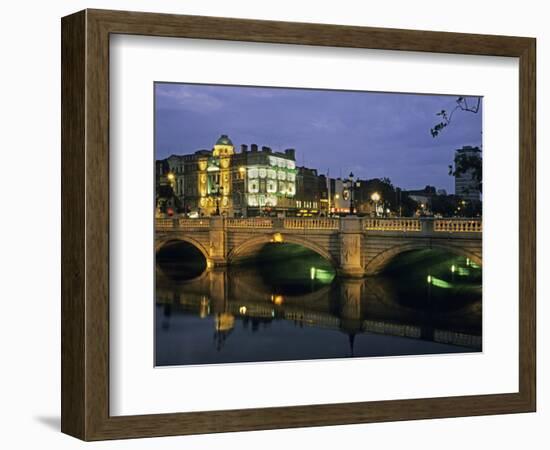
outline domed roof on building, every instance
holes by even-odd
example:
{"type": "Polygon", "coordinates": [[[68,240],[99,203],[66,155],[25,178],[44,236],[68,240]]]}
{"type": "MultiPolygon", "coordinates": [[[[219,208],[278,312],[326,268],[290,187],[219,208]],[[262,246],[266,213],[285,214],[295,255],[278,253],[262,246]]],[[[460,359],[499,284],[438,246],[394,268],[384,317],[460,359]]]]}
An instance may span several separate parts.
{"type": "Polygon", "coordinates": [[[227,135],[223,134],[222,134],[220,138],[217,140],[216,145],[226,145],[233,146],[233,144],[232,142],[227,135]]]}

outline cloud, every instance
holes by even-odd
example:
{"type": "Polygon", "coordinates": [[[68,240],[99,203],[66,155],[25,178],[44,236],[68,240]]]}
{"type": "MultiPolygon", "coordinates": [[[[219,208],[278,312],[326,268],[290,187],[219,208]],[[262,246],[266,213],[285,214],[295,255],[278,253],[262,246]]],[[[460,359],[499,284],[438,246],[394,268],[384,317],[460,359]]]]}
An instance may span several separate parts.
{"type": "Polygon", "coordinates": [[[199,91],[188,85],[175,85],[163,84],[156,87],[157,105],[158,109],[184,109],[199,113],[210,113],[221,110],[225,105],[221,99],[214,95],[199,91]]]}
{"type": "Polygon", "coordinates": [[[343,123],[338,119],[331,117],[319,117],[310,122],[310,123],[313,128],[320,131],[335,132],[343,130],[345,127],[343,123]]]}

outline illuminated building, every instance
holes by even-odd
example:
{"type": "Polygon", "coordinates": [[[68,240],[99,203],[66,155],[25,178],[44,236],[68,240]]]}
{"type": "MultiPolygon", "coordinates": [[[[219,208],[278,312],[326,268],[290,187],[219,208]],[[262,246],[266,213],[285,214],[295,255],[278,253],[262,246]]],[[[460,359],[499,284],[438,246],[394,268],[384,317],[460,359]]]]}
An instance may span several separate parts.
{"type": "Polygon", "coordinates": [[[275,152],[269,147],[263,147],[259,150],[257,144],[252,144],[249,150],[247,145],[241,145],[241,152],[236,152],[231,139],[226,135],[221,135],[211,150],[199,150],[192,154],[182,155],[174,155],[162,161],[157,161],[157,187],[167,178],[171,160],[174,167],[182,163],[181,181],[176,171],[174,191],[178,190],[182,195],[180,211],[193,216],[209,216],[219,214],[231,217],[295,213],[296,178],[295,149],[288,149],[283,152],[275,152]]]}
{"type": "Polygon", "coordinates": [[[257,215],[281,213],[285,214],[295,210],[294,199],[296,195],[296,172],[295,149],[288,149],[283,152],[273,152],[270,147],[262,147],[260,152],[257,145],[252,144],[249,152],[248,147],[243,145],[238,164],[246,168],[246,178],[243,182],[242,186],[246,196],[246,207],[248,215],[257,215]]]}

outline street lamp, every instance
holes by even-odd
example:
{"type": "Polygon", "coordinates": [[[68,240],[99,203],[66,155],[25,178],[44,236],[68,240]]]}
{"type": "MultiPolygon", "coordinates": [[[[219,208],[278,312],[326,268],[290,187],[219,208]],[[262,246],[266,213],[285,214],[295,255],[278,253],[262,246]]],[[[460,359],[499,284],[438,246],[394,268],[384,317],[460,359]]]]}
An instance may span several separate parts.
{"type": "MultiPolygon", "coordinates": [[[[350,214],[354,214],[355,212],[355,206],[354,202],[355,198],[354,192],[356,184],[355,180],[354,181],[354,176],[353,172],[350,172],[348,182],[347,184],[349,189],[350,197],[350,214]]],[[[358,183],[357,183],[358,186],[360,184],[358,183]]]]}
{"type": "Polygon", "coordinates": [[[354,176],[353,172],[350,172],[349,176],[350,184],[350,214],[354,214],[354,176]]]}
{"type": "Polygon", "coordinates": [[[167,174],[167,178],[169,182],[170,187],[175,191],[175,177],[174,173],[170,172],[167,174]]]}
{"type": "Polygon", "coordinates": [[[371,200],[375,203],[375,215],[378,216],[378,202],[380,201],[381,197],[379,193],[378,192],[374,192],[371,196],[371,200]]]}

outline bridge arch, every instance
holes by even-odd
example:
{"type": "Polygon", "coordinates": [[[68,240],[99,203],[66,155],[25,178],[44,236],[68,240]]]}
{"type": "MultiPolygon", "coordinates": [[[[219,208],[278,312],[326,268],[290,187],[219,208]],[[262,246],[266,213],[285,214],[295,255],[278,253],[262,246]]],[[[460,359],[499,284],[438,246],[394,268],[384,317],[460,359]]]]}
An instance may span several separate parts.
{"type": "Polygon", "coordinates": [[[209,261],[209,255],[208,251],[201,242],[185,234],[181,234],[181,235],[161,237],[155,240],[155,255],[165,246],[179,242],[185,242],[193,246],[201,252],[207,262],[209,261]]]}
{"type": "Polygon", "coordinates": [[[428,247],[425,243],[417,242],[408,243],[394,246],[377,254],[374,258],[366,262],[365,271],[365,275],[375,275],[379,273],[398,255],[402,253],[414,250],[422,250],[427,248],[443,250],[457,255],[467,257],[473,262],[481,266],[482,264],[482,259],[481,255],[474,252],[472,248],[455,246],[450,244],[440,243],[431,243],[428,247]]]}
{"type": "MultiPolygon", "coordinates": [[[[229,264],[237,262],[241,259],[252,255],[263,246],[269,243],[274,243],[274,234],[264,234],[248,240],[237,246],[228,253],[227,260],[229,264]]],[[[282,238],[281,243],[292,244],[298,245],[313,251],[329,262],[334,268],[338,268],[338,263],[334,257],[329,252],[329,251],[311,240],[298,236],[290,234],[285,234],[275,233],[282,238]]]]}

